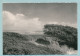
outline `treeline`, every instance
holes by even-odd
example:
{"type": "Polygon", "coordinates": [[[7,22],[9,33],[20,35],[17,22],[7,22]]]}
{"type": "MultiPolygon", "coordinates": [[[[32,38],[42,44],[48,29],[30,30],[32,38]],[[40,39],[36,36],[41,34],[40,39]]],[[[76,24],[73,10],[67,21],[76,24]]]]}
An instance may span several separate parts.
{"type": "Polygon", "coordinates": [[[44,27],[44,34],[46,35],[54,38],[55,37],[59,39],[64,41],[65,42],[59,41],[58,41],[60,45],[66,44],[67,45],[70,47],[74,47],[72,48],[77,49],[77,29],[73,27],[67,26],[58,25],[50,24],[46,24],[44,27]]]}

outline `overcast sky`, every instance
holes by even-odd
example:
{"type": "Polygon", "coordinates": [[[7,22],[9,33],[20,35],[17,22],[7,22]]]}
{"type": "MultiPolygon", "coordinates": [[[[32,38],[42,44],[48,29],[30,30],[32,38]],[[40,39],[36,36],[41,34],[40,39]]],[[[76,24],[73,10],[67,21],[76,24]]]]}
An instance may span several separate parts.
{"type": "Polygon", "coordinates": [[[77,26],[77,4],[75,3],[4,3],[3,6],[3,31],[12,31],[27,32],[27,31],[30,32],[38,31],[42,30],[44,24],[58,24],[67,25],[75,27],[77,26]]]}

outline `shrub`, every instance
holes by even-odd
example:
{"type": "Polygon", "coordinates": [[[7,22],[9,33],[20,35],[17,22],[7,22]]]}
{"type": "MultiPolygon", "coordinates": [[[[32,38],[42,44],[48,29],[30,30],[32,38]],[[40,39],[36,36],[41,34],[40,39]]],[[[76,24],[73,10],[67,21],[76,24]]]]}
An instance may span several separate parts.
{"type": "Polygon", "coordinates": [[[50,44],[50,42],[46,40],[42,39],[40,39],[40,38],[35,41],[38,43],[48,45],[50,44]]]}
{"type": "Polygon", "coordinates": [[[59,39],[64,41],[64,43],[59,41],[60,43],[58,44],[65,44],[69,46],[70,47],[74,47],[72,48],[77,49],[77,29],[73,27],[68,26],[56,25],[52,24],[48,24],[44,26],[44,34],[46,35],[54,38],[55,37],[59,39]]]}
{"type": "Polygon", "coordinates": [[[39,43],[43,43],[47,45],[43,46],[38,46],[33,43],[32,43],[28,41],[26,41],[25,36],[23,40],[23,37],[15,37],[15,34],[12,35],[13,34],[9,32],[10,33],[4,33],[3,36],[3,54],[6,55],[37,55],[41,54],[39,55],[44,54],[64,54],[60,51],[55,49],[51,49],[47,47],[44,47],[49,44],[49,42],[43,39],[39,39],[40,42],[40,40],[43,41],[39,43]],[[25,39],[25,40],[24,41],[24,39],[25,39]],[[11,35],[10,35],[10,34],[11,34],[11,35]]]}

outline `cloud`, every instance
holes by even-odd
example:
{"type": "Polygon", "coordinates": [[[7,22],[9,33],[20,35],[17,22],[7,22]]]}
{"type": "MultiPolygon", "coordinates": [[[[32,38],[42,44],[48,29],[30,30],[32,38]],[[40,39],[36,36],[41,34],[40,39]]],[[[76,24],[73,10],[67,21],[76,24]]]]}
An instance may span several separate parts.
{"type": "Polygon", "coordinates": [[[53,21],[55,22],[50,21],[48,22],[44,22],[40,21],[40,19],[38,17],[30,18],[26,16],[23,14],[18,14],[14,15],[14,14],[8,11],[3,11],[3,31],[14,32],[23,33],[27,33],[27,32],[31,33],[35,33],[37,31],[42,31],[45,24],[52,24],[65,25],[71,26],[77,28],[77,24],[76,23],[74,24],[62,22],[60,23],[61,22],[57,22],[53,21]]]}
{"type": "Polygon", "coordinates": [[[21,33],[25,32],[29,32],[40,31],[42,30],[42,24],[38,17],[30,19],[28,18],[23,14],[17,14],[15,15],[8,11],[3,11],[3,31],[7,31],[16,32],[23,32],[21,33]]]}
{"type": "Polygon", "coordinates": [[[56,24],[65,26],[69,26],[77,28],[77,23],[71,24],[71,23],[59,22],[49,22],[46,24],[56,24]]]}

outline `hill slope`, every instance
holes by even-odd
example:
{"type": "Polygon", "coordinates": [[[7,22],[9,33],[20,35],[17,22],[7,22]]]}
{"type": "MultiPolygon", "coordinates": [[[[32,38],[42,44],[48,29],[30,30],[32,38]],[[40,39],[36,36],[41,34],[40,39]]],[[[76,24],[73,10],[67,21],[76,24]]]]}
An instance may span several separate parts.
{"type": "Polygon", "coordinates": [[[40,46],[34,44],[33,42],[31,43],[28,36],[24,36],[20,34],[11,32],[4,32],[3,35],[3,54],[6,55],[20,55],[24,54],[22,55],[35,54],[41,54],[39,55],[44,54],[63,54],[60,50],[54,49],[52,49],[46,46],[42,46],[38,45],[40,46]]]}
{"type": "Polygon", "coordinates": [[[77,50],[77,29],[69,26],[56,25],[52,24],[48,24],[44,26],[44,34],[49,37],[52,37],[53,41],[55,38],[57,42],[61,45],[65,45],[65,44],[69,46],[70,47],[71,47],[77,50]],[[58,39],[58,40],[57,41],[57,39],[58,39]]]}

